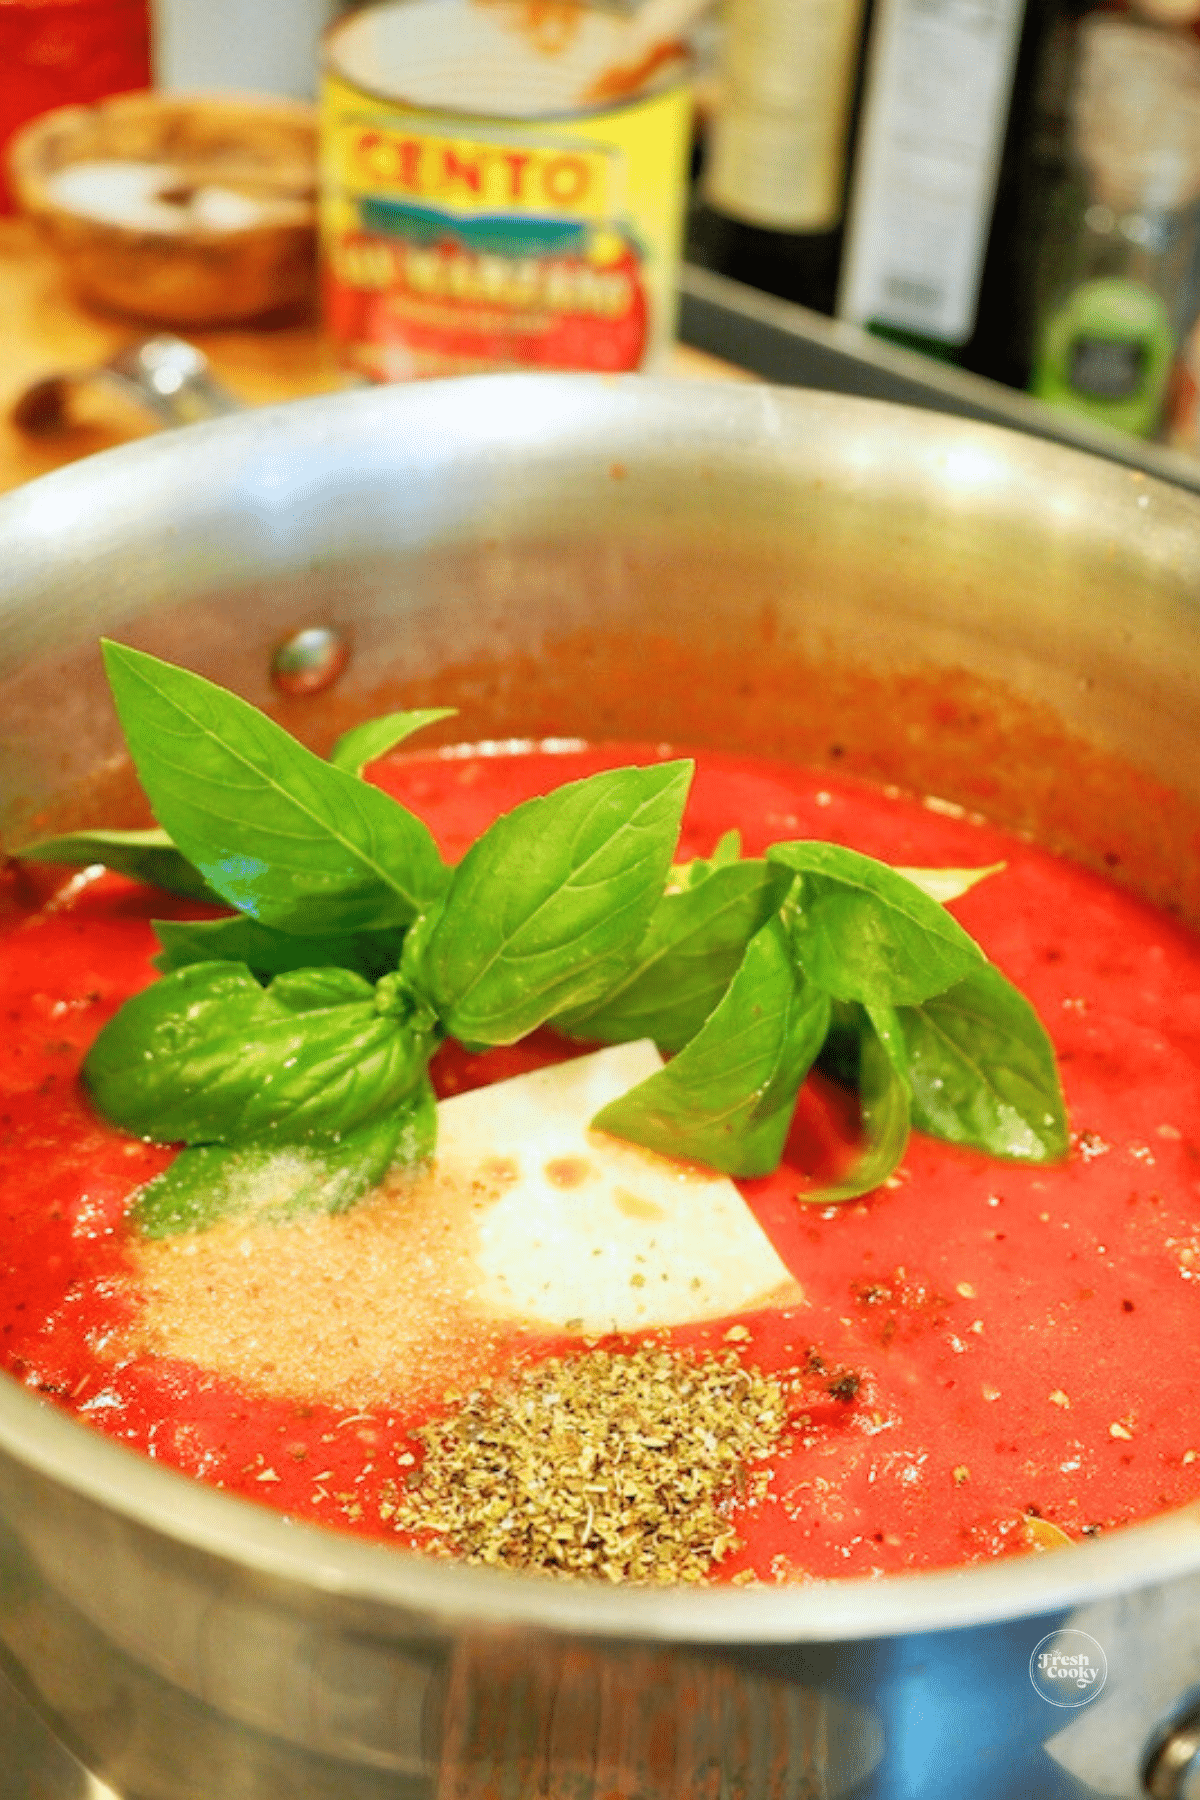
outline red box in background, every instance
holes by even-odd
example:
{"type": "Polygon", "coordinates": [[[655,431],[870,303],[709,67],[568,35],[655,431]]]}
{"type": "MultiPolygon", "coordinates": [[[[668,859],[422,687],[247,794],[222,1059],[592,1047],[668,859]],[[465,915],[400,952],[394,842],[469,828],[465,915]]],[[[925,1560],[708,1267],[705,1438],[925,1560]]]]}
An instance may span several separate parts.
{"type": "Polygon", "coordinates": [[[95,100],[111,94],[150,86],[150,34],[148,0],[0,0],[0,213],[13,211],[13,203],[4,175],[2,153],[13,133],[25,122],[58,106],[95,100]]]}

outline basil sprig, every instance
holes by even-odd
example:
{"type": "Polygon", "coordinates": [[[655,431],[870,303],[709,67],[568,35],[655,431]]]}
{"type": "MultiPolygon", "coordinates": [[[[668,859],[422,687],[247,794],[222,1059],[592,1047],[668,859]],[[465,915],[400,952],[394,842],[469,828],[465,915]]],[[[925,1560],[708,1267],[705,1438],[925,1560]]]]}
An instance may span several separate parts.
{"type": "Polygon", "coordinates": [[[702,1162],[723,1172],[750,1176],[770,1172],[780,1161],[798,1090],[821,1046],[830,1024],[830,997],[807,981],[793,957],[784,920],[776,915],[755,933],[725,994],[697,1034],[665,1067],[598,1112],[592,1125],[666,1154],[702,1162]]]}
{"type": "MultiPolygon", "coordinates": [[[[850,1200],[882,1184],[903,1158],[911,1128],[1006,1159],[1039,1163],[1065,1156],[1069,1138],[1053,1049],[1034,1011],[941,905],[993,871],[896,870],[842,846],[802,841],[771,846],[764,866],[785,876],[788,890],[776,916],[750,939],[724,997],[671,1063],[597,1114],[594,1124],[659,1151],[669,1148],[743,1177],[766,1173],[780,1158],[798,1089],[817,1058],[859,1091],[863,1138],[853,1162],[838,1178],[799,1195],[805,1202],[827,1204],[850,1200]],[[809,1027],[792,1026],[788,1005],[796,1007],[809,1027]]],[[[613,1021],[600,1009],[596,1022],[607,1028],[613,1021]]],[[[703,894],[716,872],[693,891],[703,894]]]]}
{"type": "Polygon", "coordinates": [[[84,1064],[84,1082],[99,1111],[129,1131],[186,1148],[138,1197],[133,1216],[147,1234],[200,1228],[223,1217],[290,1218],[349,1206],[397,1164],[429,1155],[437,1127],[427,1062],[446,1034],[472,1046],[509,1044],[544,1022],[591,1042],[653,1037],[673,1060],[596,1116],[598,1129],[741,1176],[768,1173],[782,1156],[798,1090],[815,1061],[860,1091],[863,1137],[849,1168],[804,1200],[841,1201],[880,1185],[902,1157],[911,1126],[994,1155],[1038,1163],[1065,1154],[1067,1126],[1052,1048],[1033,1011],[943,907],[994,870],[897,870],[831,843],[783,843],[745,860],[737,832],[726,833],[708,858],[672,863],[692,766],[682,761],[606,771],[515,807],[485,831],[454,869],[444,864],[424,823],[360,776],[363,767],[445,712],[404,712],[354,728],[324,763],[252,707],[199,677],[112,643],[104,654],[128,744],[159,825],[149,832],[83,832],[28,847],[45,860],[100,861],[189,897],[226,900],[235,917],[157,923],[162,979],[128,1001],[99,1034],[84,1064]]]}
{"type": "Polygon", "coordinates": [[[405,1101],[424,1079],[428,1057],[437,1040],[436,1021],[402,985],[397,974],[386,975],[374,986],[345,969],[310,969],[281,974],[265,990],[243,964],[215,962],[187,966],[134,995],[102,1029],[85,1059],[84,1082],[102,1114],[132,1133],[159,1141],[195,1144],[298,1141],[359,1126],[405,1101]]]}
{"type": "Polygon", "coordinates": [[[306,935],[369,930],[408,924],[445,888],[448,873],[426,826],[387,795],[305,749],[258,709],[202,678],[122,645],[104,643],[104,662],[129,750],[158,823],[221,899],[266,925],[306,935]]]}
{"type": "Polygon", "coordinates": [[[689,761],[676,761],[645,768],[616,769],[565,785],[502,816],[472,845],[454,872],[447,894],[403,965],[450,1033],[470,1045],[508,1045],[558,1013],[595,1003],[623,979],[664,891],[693,768],[689,761]]]}
{"type": "Polygon", "coordinates": [[[553,1023],[570,1036],[612,1044],[651,1036],[663,1051],[680,1051],[703,1027],[736,975],[750,940],[779,908],[792,878],[759,858],[720,864],[692,864],[683,887],[663,894],[653,911],[631,968],[597,1004],[557,1014],[553,1023]]]}
{"type": "Polygon", "coordinates": [[[807,1201],[827,1205],[855,1199],[879,1187],[901,1162],[909,1139],[911,1120],[911,1093],[907,1078],[885,1037],[880,1034],[875,1020],[865,1017],[863,1022],[857,1065],[857,1085],[860,1099],[862,1142],[850,1166],[836,1179],[800,1196],[807,1201]]]}
{"type": "Polygon", "coordinates": [[[834,998],[886,1005],[915,1002],[940,992],[985,960],[982,950],[944,909],[909,878],[865,855],[834,844],[801,842],[777,844],[768,850],[768,861],[802,874],[802,901],[794,911],[792,936],[795,955],[808,976],[834,998]]]}
{"type": "Polygon", "coordinates": [[[988,963],[942,993],[917,1005],[899,1009],[913,1103],[913,1123],[919,1130],[952,1142],[974,1146],[999,1157],[1036,1162],[1060,1158],[1067,1153],[1067,1134],[1060,1086],[1053,1050],[1029,1002],[988,963]]]}
{"type": "Polygon", "coordinates": [[[355,971],[371,981],[397,967],[406,933],[402,926],[373,932],[306,936],[267,927],[243,914],[227,918],[194,921],[156,920],[153,927],[163,949],[153,962],[163,975],[197,962],[231,961],[244,963],[260,978],[308,967],[340,967],[355,971]]]}
{"type": "Polygon", "coordinates": [[[436,708],[397,712],[364,722],[340,736],[330,753],[329,760],[333,765],[361,777],[366,766],[385,755],[424,727],[456,715],[454,708],[436,708]]]}
{"type": "Polygon", "coordinates": [[[38,840],[21,847],[18,855],[26,860],[78,866],[102,864],[110,870],[184,898],[220,904],[220,897],[207,883],[199,871],[176,848],[167,832],[157,827],[141,830],[91,829],[38,840]]]}

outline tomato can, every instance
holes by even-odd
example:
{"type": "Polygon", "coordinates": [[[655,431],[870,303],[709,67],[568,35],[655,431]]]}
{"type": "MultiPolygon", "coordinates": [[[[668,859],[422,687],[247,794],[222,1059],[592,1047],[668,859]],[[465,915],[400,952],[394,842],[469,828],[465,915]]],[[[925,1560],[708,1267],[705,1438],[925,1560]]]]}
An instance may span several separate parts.
{"type": "Polygon", "coordinates": [[[380,382],[511,368],[623,371],[653,367],[673,337],[690,130],[690,99],[682,56],[666,57],[625,98],[590,100],[589,92],[620,59],[621,20],[587,8],[516,0],[401,0],[352,13],[326,35],[322,91],[321,239],[325,317],[345,368],[380,382]]]}

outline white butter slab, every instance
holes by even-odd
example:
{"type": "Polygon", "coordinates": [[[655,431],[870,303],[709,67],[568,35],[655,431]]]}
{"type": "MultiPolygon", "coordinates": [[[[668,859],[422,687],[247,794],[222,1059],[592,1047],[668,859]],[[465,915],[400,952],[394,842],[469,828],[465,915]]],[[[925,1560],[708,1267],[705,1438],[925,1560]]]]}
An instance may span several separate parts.
{"type": "Polygon", "coordinates": [[[437,1179],[480,1194],[471,1304],[495,1314],[587,1335],[681,1325],[802,1299],[802,1292],[730,1179],[689,1168],[587,1128],[599,1108],[663,1066],[652,1041],[623,1044],[440,1102],[437,1179]]]}

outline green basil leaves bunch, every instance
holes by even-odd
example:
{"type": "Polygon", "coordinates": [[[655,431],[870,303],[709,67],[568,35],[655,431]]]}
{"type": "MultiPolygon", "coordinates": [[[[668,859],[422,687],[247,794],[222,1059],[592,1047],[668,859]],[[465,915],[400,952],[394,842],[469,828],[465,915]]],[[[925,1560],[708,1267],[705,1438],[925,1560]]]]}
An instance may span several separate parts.
{"type": "Polygon", "coordinates": [[[152,1234],[206,1222],[225,1212],[285,1215],[314,1210],[340,1211],[383,1178],[392,1163],[432,1153],[437,1117],[426,1064],[437,1039],[436,1021],[390,973],[373,984],[347,968],[329,967],[280,972],[264,988],[243,962],[203,961],[186,965],[132,997],[102,1029],[86,1059],[83,1075],[95,1106],[106,1118],[147,1139],[188,1145],[168,1171],[145,1189],[137,1207],[142,1228],[152,1234]]]}
{"type": "Polygon", "coordinates": [[[829,844],[778,844],[763,858],[743,860],[735,831],[705,861],[671,864],[693,766],[684,760],[606,771],[522,804],[496,821],[451,869],[421,820],[362,778],[362,768],[444,712],[395,713],[345,734],[327,762],[306,750],[261,712],[208,681],[137,651],[107,642],[104,659],[127,743],[159,826],[147,832],[87,831],[25,847],[27,858],[103,864],[183,895],[228,904],[232,918],[158,922],[160,981],[129,1000],[99,1034],[83,1066],[86,1086],[103,1116],[146,1139],[187,1147],[141,1194],[137,1214],[147,1233],[192,1228],[226,1215],[284,1216],[347,1207],[397,1163],[429,1155],[437,1127],[427,1061],[446,1034],[474,1048],[511,1043],[546,1022],[589,1042],[652,1037],[673,1060],[597,1116],[596,1125],[654,1149],[748,1176],[778,1164],[800,1084],[818,1057],[855,1081],[861,1092],[866,1147],[845,1181],[810,1198],[840,1199],[878,1184],[902,1155],[910,1124],[997,1155],[1042,1161],[1065,1151],[1065,1124],[1053,1054],[1034,1013],[941,906],[988,871],[898,871],[829,844]]]}
{"type": "Polygon", "coordinates": [[[361,776],[363,766],[442,713],[404,713],[368,723],[340,740],[328,762],[310,753],[259,711],[209,681],[111,642],[104,646],[106,668],[131,754],[159,826],[148,832],[87,832],[28,846],[22,854],[48,861],[99,862],[191,897],[217,900],[237,909],[234,918],[157,924],[163,979],[129,1000],[99,1034],[84,1063],[83,1082],[105,1118],[152,1141],[187,1146],[169,1170],[144,1190],[137,1207],[143,1230],[170,1231],[230,1214],[281,1216],[348,1205],[397,1162],[429,1154],[436,1126],[427,1062],[447,1031],[479,1047],[513,1042],[562,1009],[592,1005],[616,983],[635,954],[668,879],[691,774],[687,761],[608,771],[521,805],[486,831],[454,870],[444,863],[424,823],[361,776]]]}
{"type": "Polygon", "coordinates": [[[659,1072],[605,1108],[594,1124],[657,1150],[743,1176],[766,1175],[780,1160],[800,1085],[817,1059],[859,1089],[864,1141],[857,1159],[841,1180],[802,1195],[809,1202],[834,1203],[878,1187],[901,1161],[911,1128],[1006,1159],[1037,1163],[1065,1156],[1069,1135],[1053,1049],[1033,1009],[942,906],[994,870],[898,870],[839,846],[814,841],[773,845],[763,859],[712,866],[659,904],[635,966],[602,1007],[558,1022],[567,1030],[610,1041],[654,1031],[655,1002],[676,995],[661,1044],[679,1053],[659,1072]]]}

